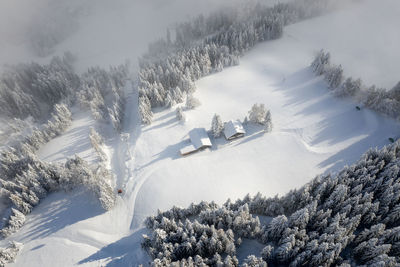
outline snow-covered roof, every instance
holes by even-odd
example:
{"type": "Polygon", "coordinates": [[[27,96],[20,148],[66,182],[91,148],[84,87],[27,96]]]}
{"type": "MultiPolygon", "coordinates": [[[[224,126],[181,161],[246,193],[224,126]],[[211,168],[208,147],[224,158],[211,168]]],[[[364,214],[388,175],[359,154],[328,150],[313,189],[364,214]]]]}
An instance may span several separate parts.
{"type": "Polygon", "coordinates": [[[194,147],[194,145],[192,144],[190,144],[184,147],[180,150],[181,155],[187,155],[196,151],[198,150],[194,147]]]}
{"type": "Polygon", "coordinates": [[[211,147],[212,145],[212,144],[206,131],[204,128],[193,128],[189,133],[189,135],[191,142],[196,149],[199,149],[203,147],[211,147]]]}
{"type": "Polygon", "coordinates": [[[231,120],[226,123],[225,122],[224,130],[224,134],[227,140],[237,135],[243,135],[246,133],[240,121],[236,120],[236,121],[231,120]]]}

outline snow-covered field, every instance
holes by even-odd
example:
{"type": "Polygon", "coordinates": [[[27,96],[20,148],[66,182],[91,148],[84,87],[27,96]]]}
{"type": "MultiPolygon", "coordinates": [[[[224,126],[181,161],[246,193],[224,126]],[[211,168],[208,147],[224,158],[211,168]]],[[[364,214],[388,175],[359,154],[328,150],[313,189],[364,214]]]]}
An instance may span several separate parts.
{"type": "Polygon", "coordinates": [[[174,110],[165,110],[157,113],[152,125],[142,128],[142,133],[136,144],[135,157],[136,179],[144,180],[135,204],[135,226],[146,216],[155,212],[159,209],[164,210],[176,205],[187,206],[191,201],[212,200],[221,203],[229,198],[234,199],[259,192],[269,196],[281,195],[304,184],[318,174],[328,171],[335,171],[357,160],[368,148],[388,144],[388,137],[399,135],[400,125],[391,120],[364,109],[359,111],[355,108],[356,104],[330,96],[324,82],[314,76],[307,66],[311,60],[310,53],[299,53],[301,42],[291,41],[291,34],[287,33],[283,39],[261,44],[244,57],[240,65],[203,79],[198,82],[196,95],[203,104],[195,110],[186,112],[188,120],[184,125],[176,120],[174,110]],[[188,138],[187,134],[190,129],[200,127],[210,129],[212,116],[217,113],[226,121],[233,119],[243,119],[254,103],[263,103],[271,110],[274,127],[272,133],[265,134],[258,129],[250,129],[245,138],[228,143],[221,139],[215,141],[212,149],[182,158],[178,154],[188,138]]]}
{"type": "MultiPolygon", "coordinates": [[[[143,219],[159,210],[166,210],[174,205],[183,206],[204,200],[221,203],[229,198],[234,199],[259,192],[268,196],[281,195],[306,183],[316,175],[330,171],[335,171],[359,158],[361,154],[371,147],[381,147],[388,143],[388,137],[398,137],[400,124],[366,109],[356,110],[356,104],[344,99],[335,98],[329,94],[324,82],[314,76],[308,68],[314,51],[324,48],[332,52],[333,58],[343,65],[346,73],[363,78],[368,83],[375,83],[389,87],[397,80],[392,68],[396,58],[388,59],[389,52],[381,50],[374,52],[379,61],[369,57],[353,56],[360,43],[348,42],[344,49],[341,42],[330,42],[332,33],[321,28],[348,21],[352,16],[350,9],[287,27],[283,39],[260,44],[243,58],[240,65],[197,81],[197,91],[195,95],[203,103],[197,109],[185,112],[188,120],[184,123],[178,122],[173,109],[156,111],[152,126],[141,127],[137,124],[136,93],[129,94],[124,132],[131,134],[128,141],[110,140],[110,166],[117,174],[117,188],[123,188],[124,192],[118,199],[116,208],[104,214],[93,198],[84,191],[50,194],[27,218],[26,225],[11,238],[25,244],[16,261],[9,266],[126,266],[147,262],[147,256],[140,247],[143,219]],[[221,139],[213,140],[213,148],[182,158],[178,152],[187,142],[189,130],[196,127],[210,127],[212,117],[216,112],[226,121],[230,119],[243,119],[254,103],[263,103],[271,110],[274,127],[272,133],[263,134],[258,128],[247,128],[248,132],[244,138],[229,143],[221,139]],[[385,72],[390,76],[379,75],[385,72]]],[[[51,161],[61,160],[76,153],[88,159],[94,156],[88,137],[89,127],[94,123],[86,114],[78,114],[71,128],[63,135],[55,139],[41,149],[40,154],[43,159],[51,161]]],[[[375,51],[381,41],[370,41],[364,51],[375,51]]],[[[343,26],[344,35],[350,38],[352,30],[343,26]]]]}

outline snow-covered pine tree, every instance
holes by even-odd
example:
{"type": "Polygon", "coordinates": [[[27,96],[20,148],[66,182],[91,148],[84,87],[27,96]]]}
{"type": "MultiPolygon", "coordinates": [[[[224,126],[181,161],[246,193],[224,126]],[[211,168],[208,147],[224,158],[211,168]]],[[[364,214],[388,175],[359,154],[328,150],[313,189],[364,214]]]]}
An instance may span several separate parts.
{"type": "Polygon", "coordinates": [[[72,66],[72,62],[66,53],[63,57],[53,57],[48,65],[42,65],[35,63],[21,64],[7,67],[5,71],[0,78],[0,110],[2,115],[8,117],[15,117],[23,119],[27,117],[31,116],[38,120],[44,119],[48,118],[48,114],[53,110],[53,105],[62,101],[68,101],[73,97],[74,91],[79,85],[79,76],[74,73],[72,66]]]}
{"type": "Polygon", "coordinates": [[[385,98],[386,93],[384,89],[378,88],[374,85],[368,87],[363,95],[363,97],[362,101],[365,106],[378,111],[382,108],[382,103],[385,98]]]}
{"type": "Polygon", "coordinates": [[[334,93],[336,96],[343,97],[354,96],[360,92],[362,88],[362,83],[361,79],[354,80],[350,77],[345,80],[343,84],[335,89],[334,93]]]}
{"type": "Polygon", "coordinates": [[[22,192],[13,192],[9,197],[12,202],[18,211],[22,212],[23,214],[27,214],[31,212],[33,208],[33,206],[27,202],[26,201],[23,197],[22,194],[22,192]]]}
{"type": "Polygon", "coordinates": [[[343,70],[341,66],[342,65],[336,66],[337,65],[333,65],[329,67],[328,67],[324,75],[325,82],[326,80],[328,84],[330,89],[335,89],[339,87],[342,83],[344,78],[343,77],[343,70]]]}
{"type": "Polygon", "coordinates": [[[217,138],[221,136],[224,129],[224,125],[220,116],[216,114],[214,114],[211,125],[211,130],[214,137],[215,138],[217,138]]]}
{"type": "Polygon", "coordinates": [[[14,261],[19,251],[22,249],[23,245],[22,243],[11,241],[7,247],[5,248],[0,248],[0,266],[5,266],[9,263],[15,262],[14,261]]]}
{"type": "Polygon", "coordinates": [[[167,91],[167,94],[165,102],[165,107],[170,108],[174,106],[175,104],[176,106],[176,103],[172,93],[171,92],[170,90],[168,93],[167,91]]]}
{"type": "Polygon", "coordinates": [[[182,103],[184,99],[184,94],[178,86],[173,89],[173,98],[176,103],[182,103]]]}
{"type": "Polygon", "coordinates": [[[177,107],[176,110],[176,118],[180,121],[184,122],[186,119],[186,117],[181,107],[177,107]]]}
{"type": "Polygon", "coordinates": [[[262,259],[267,262],[271,260],[274,253],[274,248],[270,245],[268,245],[264,247],[261,252],[262,259]]]}
{"type": "Polygon", "coordinates": [[[95,195],[99,201],[101,205],[104,210],[111,210],[115,206],[116,200],[116,196],[113,189],[110,184],[113,178],[113,174],[103,166],[99,165],[93,172],[93,177],[89,184],[89,188],[95,195]]]}
{"type": "Polygon", "coordinates": [[[11,211],[12,212],[10,217],[7,223],[7,225],[0,230],[1,235],[5,238],[6,237],[16,232],[21,228],[24,223],[26,219],[24,214],[16,209],[12,208],[11,211]]]}
{"type": "Polygon", "coordinates": [[[140,96],[139,99],[139,104],[138,108],[141,119],[141,122],[144,124],[149,124],[151,123],[153,114],[151,110],[151,105],[149,99],[146,97],[148,96],[140,96]]]}
{"type": "Polygon", "coordinates": [[[288,225],[288,220],[286,216],[285,215],[281,215],[274,218],[273,219],[266,230],[267,235],[268,233],[268,238],[272,240],[278,240],[281,236],[283,232],[288,225]]]}
{"type": "Polygon", "coordinates": [[[240,266],[247,267],[266,267],[268,266],[267,262],[265,262],[262,258],[254,256],[255,255],[250,255],[245,259],[243,264],[240,266]]]}
{"type": "Polygon", "coordinates": [[[271,110],[267,110],[264,121],[265,131],[266,132],[271,132],[273,127],[272,119],[270,111],[271,110]]]}
{"type": "Polygon", "coordinates": [[[103,162],[107,161],[107,156],[102,147],[104,144],[103,138],[100,135],[92,126],[90,129],[89,136],[89,138],[91,142],[92,146],[96,152],[101,161],[103,162]]]}
{"type": "Polygon", "coordinates": [[[320,75],[325,74],[330,65],[330,55],[328,51],[326,54],[324,50],[320,50],[316,55],[312,63],[311,62],[311,67],[313,71],[316,75],[320,75]]]}
{"type": "Polygon", "coordinates": [[[77,186],[82,185],[88,189],[95,194],[101,205],[105,210],[109,210],[114,206],[116,198],[115,197],[114,191],[110,185],[110,181],[113,179],[112,173],[107,170],[104,166],[100,165],[95,166],[91,166],[85,161],[81,158],[77,156],[74,157],[76,158],[70,159],[66,162],[59,182],[62,189],[69,191],[77,186]]]}
{"type": "Polygon", "coordinates": [[[189,94],[188,96],[187,94],[185,108],[191,110],[189,109],[194,109],[201,105],[200,101],[196,98],[192,95],[194,94],[189,94]]]}
{"type": "Polygon", "coordinates": [[[267,111],[264,104],[254,104],[251,109],[248,113],[248,117],[250,122],[260,124],[264,124],[267,113],[267,111]]]}
{"type": "Polygon", "coordinates": [[[121,131],[123,116],[124,118],[124,107],[125,103],[124,90],[125,85],[128,80],[129,67],[128,63],[114,67],[110,67],[109,71],[96,67],[91,67],[81,77],[81,83],[79,90],[76,94],[76,97],[81,106],[86,108],[90,108],[93,116],[96,120],[102,120],[106,122],[111,122],[114,128],[117,132],[121,131]]]}
{"type": "Polygon", "coordinates": [[[354,257],[360,261],[360,262],[365,264],[372,260],[373,260],[380,256],[385,254],[387,255],[391,249],[391,245],[389,244],[381,244],[377,243],[379,242],[378,238],[372,238],[359,244],[355,249],[354,247],[354,257]]]}
{"type": "Polygon", "coordinates": [[[61,128],[63,132],[71,123],[72,119],[72,115],[66,104],[62,103],[60,104],[55,104],[54,107],[53,120],[58,122],[60,124],[60,128],[61,128]]]}

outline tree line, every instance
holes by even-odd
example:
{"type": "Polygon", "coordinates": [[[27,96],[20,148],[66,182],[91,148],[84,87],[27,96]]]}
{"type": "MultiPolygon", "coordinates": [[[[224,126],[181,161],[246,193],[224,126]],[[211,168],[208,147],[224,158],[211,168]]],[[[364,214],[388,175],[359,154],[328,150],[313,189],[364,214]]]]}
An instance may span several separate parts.
{"type": "Polygon", "coordinates": [[[76,93],[76,99],[81,107],[90,109],[93,116],[97,121],[110,122],[118,134],[121,131],[124,114],[125,104],[125,86],[128,81],[129,71],[129,64],[124,64],[116,67],[111,67],[108,71],[98,67],[91,67],[81,76],[79,89],[76,93]]]}
{"type": "Polygon", "coordinates": [[[222,206],[212,203],[191,204],[187,209],[175,207],[169,210],[147,218],[146,225],[151,231],[151,235],[144,237],[143,246],[153,258],[152,266],[165,266],[173,263],[216,266],[239,266],[236,251],[240,246],[243,238],[256,240],[264,246],[257,257],[249,254],[241,266],[265,266],[269,264],[275,266],[350,266],[357,265],[380,266],[397,266],[400,262],[400,144],[396,142],[380,150],[371,150],[364,154],[358,162],[342,170],[336,175],[319,176],[298,190],[293,190],[283,197],[266,198],[259,194],[233,202],[229,200],[222,206]],[[272,218],[269,223],[261,223],[258,216],[267,216],[272,218]]]}
{"type": "Polygon", "coordinates": [[[10,66],[0,75],[0,111],[2,119],[19,119],[23,120],[31,116],[37,124],[47,120],[49,115],[54,109],[55,105],[63,103],[69,106],[77,103],[86,108],[90,109],[95,119],[110,122],[117,131],[121,131],[121,124],[123,116],[125,100],[124,99],[124,88],[128,79],[129,71],[129,66],[126,64],[115,67],[110,67],[109,71],[96,67],[89,68],[83,75],[78,75],[74,70],[73,66],[74,58],[70,53],[65,53],[63,57],[53,57],[49,64],[27,63],[10,66]]]}
{"type": "Polygon", "coordinates": [[[331,58],[330,53],[323,50],[321,50],[316,55],[311,65],[313,72],[318,76],[322,75],[335,96],[342,97],[350,97],[367,107],[378,112],[386,115],[395,119],[400,119],[400,82],[389,90],[382,88],[378,88],[374,85],[370,86],[365,85],[360,78],[356,79],[352,77],[345,77],[342,66],[333,64],[331,62],[331,58]]]}
{"type": "MultiPolygon", "coordinates": [[[[72,66],[73,57],[67,53],[62,57],[54,57],[48,65],[41,65],[36,63],[22,64],[10,67],[0,77],[0,110],[3,117],[9,123],[7,133],[11,134],[7,141],[8,147],[2,147],[0,154],[0,200],[6,208],[0,215],[2,219],[0,234],[5,237],[17,231],[24,223],[25,217],[48,193],[64,189],[69,190],[75,187],[82,185],[95,194],[104,209],[111,209],[115,202],[115,195],[110,184],[113,175],[101,163],[90,165],[81,158],[70,159],[64,164],[53,164],[42,162],[35,154],[40,147],[65,131],[72,121],[72,115],[68,107],[77,104],[84,108],[88,108],[96,120],[111,123],[117,132],[121,131],[125,103],[124,92],[129,70],[127,65],[111,67],[109,71],[96,67],[91,68],[80,76],[75,73],[72,66]]],[[[93,128],[88,136],[101,161],[106,161],[106,156],[101,147],[103,142],[102,138],[93,128]]]]}
{"type": "Polygon", "coordinates": [[[71,54],[67,53],[62,57],[54,57],[49,64],[41,65],[37,63],[26,63],[8,67],[0,76],[0,112],[4,118],[15,118],[24,119],[31,116],[36,120],[46,120],[48,116],[52,111],[54,105],[62,101],[68,101],[79,86],[79,77],[74,71],[72,66],[73,58],[71,54]]]}
{"type": "Polygon", "coordinates": [[[239,64],[239,57],[259,42],[276,39],[282,36],[284,26],[306,18],[322,14],[327,11],[332,1],[300,0],[268,7],[260,4],[256,5],[249,5],[245,8],[234,8],[214,13],[206,17],[200,16],[189,22],[179,24],[175,31],[175,40],[172,40],[170,31],[166,32],[168,37],[150,45],[149,50],[140,60],[140,67],[138,79],[139,101],[139,111],[143,124],[150,124],[152,119],[152,108],[159,107],[169,107],[176,103],[183,102],[182,94],[192,94],[195,89],[194,81],[212,73],[221,71],[223,68],[239,64]]]}
{"type": "Polygon", "coordinates": [[[62,190],[69,191],[79,186],[83,186],[96,197],[101,205],[105,210],[109,210],[114,206],[115,200],[115,194],[109,183],[114,176],[102,164],[96,164],[90,165],[85,161],[77,156],[68,160],[63,164],[49,163],[42,161],[34,154],[29,152],[23,153],[14,149],[6,150],[1,152],[0,163],[0,173],[2,178],[0,178],[0,200],[3,206],[7,207],[1,214],[1,228],[0,233],[2,237],[6,237],[16,232],[25,223],[25,215],[29,214],[36,205],[51,192],[62,190]]]}
{"type": "MultiPolygon", "coordinates": [[[[128,65],[112,67],[107,71],[97,67],[91,68],[80,76],[75,73],[72,67],[72,57],[66,53],[63,58],[54,57],[48,65],[41,65],[36,63],[20,64],[9,68],[0,78],[0,109],[4,118],[8,121],[8,126],[11,140],[7,140],[8,147],[2,147],[0,154],[0,200],[7,209],[0,215],[2,219],[0,234],[4,237],[16,232],[24,223],[25,217],[48,193],[62,189],[67,190],[82,185],[95,194],[104,209],[111,209],[115,202],[115,195],[109,182],[114,176],[101,163],[90,165],[81,158],[70,159],[64,164],[53,164],[42,162],[35,154],[40,147],[65,131],[72,121],[72,115],[68,107],[77,104],[89,109],[96,120],[111,123],[117,132],[121,130],[125,104],[124,93],[128,75],[128,65]]],[[[89,138],[101,161],[106,160],[106,156],[101,147],[103,141],[100,135],[92,129],[89,138]]]]}

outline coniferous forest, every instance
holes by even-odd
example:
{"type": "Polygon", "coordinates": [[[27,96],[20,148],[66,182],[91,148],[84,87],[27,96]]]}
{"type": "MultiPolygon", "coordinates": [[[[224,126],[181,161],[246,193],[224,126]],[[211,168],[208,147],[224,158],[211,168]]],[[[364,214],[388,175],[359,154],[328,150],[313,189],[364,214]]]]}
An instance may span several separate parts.
{"type": "MultiPolygon", "coordinates": [[[[298,24],[308,30],[307,22],[315,20],[325,26],[323,17],[336,12],[343,15],[348,5],[365,1],[301,0],[270,2],[253,1],[225,7],[176,22],[167,28],[163,37],[152,40],[134,63],[95,65],[78,70],[78,63],[89,59],[78,53],[57,51],[73,39],[85,18],[93,16],[89,0],[75,8],[73,4],[53,4],[48,10],[63,8],[69,12],[55,12],[30,27],[26,37],[32,51],[41,60],[3,65],[0,74],[0,267],[13,262],[19,267],[33,258],[32,266],[38,266],[47,256],[40,253],[59,243],[71,250],[71,259],[58,262],[63,266],[72,263],[111,266],[400,266],[400,144],[397,133],[400,114],[400,83],[386,88],[370,84],[347,71],[346,65],[335,64],[337,51],[331,53],[325,48],[314,54],[310,64],[299,68],[299,58],[287,56],[284,63],[273,57],[274,51],[283,51],[289,40],[304,48],[306,42],[297,38],[291,26],[298,24]],[[35,209],[50,195],[57,193],[56,200],[72,198],[61,215],[52,209],[52,203],[46,202],[46,219],[35,230],[30,229],[42,212],[35,209]],[[209,197],[244,188],[257,177],[262,192],[220,202],[209,197]],[[100,213],[75,214],[71,192],[79,192],[101,209],[100,213]],[[269,189],[287,182],[285,175],[303,183],[272,198],[269,189]],[[191,132],[196,128],[206,135],[199,138],[205,145],[187,154],[181,153],[184,147],[196,147],[191,132]],[[186,207],[173,206],[165,196],[171,196],[172,201],[192,203],[186,207]],[[272,44],[257,55],[248,55],[264,43],[272,44]],[[206,197],[197,202],[200,193],[192,189],[197,185],[201,189],[206,197]],[[166,208],[155,213],[153,205],[165,203],[166,208]],[[206,186],[191,179],[203,174],[206,186]],[[233,183],[221,188],[223,174],[233,183]],[[228,70],[231,76],[207,79],[228,70]],[[227,123],[231,123],[234,133],[226,136],[227,123]],[[241,61],[246,59],[246,67],[239,72],[241,61]],[[269,77],[255,84],[261,74],[269,77]],[[311,173],[304,185],[304,172],[311,173]],[[67,150],[76,152],[67,158],[67,150]],[[251,110],[244,114],[242,105],[251,110]],[[19,252],[24,261],[18,262],[19,252]],[[172,188],[174,192],[163,192],[172,188]]],[[[55,264],[54,258],[65,255],[49,255],[48,267],[55,264]]]]}
{"type": "Polygon", "coordinates": [[[399,220],[400,194],[399,165],[400,149],[399,144],[395,143],[380,150],[371,150],[364,154],[357,163],[345,168],[335,175],[318,176],[301,188],[290,192],[283,197],[267,198],[259,194],[235,201],[228,200],[223,206],[205,202],[191,205],[187,208],[174,208],[150,217],[146,221],[146,226],[152,231],[149,236],[145,236],[142,246],[153,256],[153,266],[163,266],[171,264],[222,266],[239,266],[236,251],[244,239],[254,239],[265,246],[256,256],[248,256],[243,266],[279,266],[283,265],[294,266],[352,266],[356,265],[379,266],[397,266],[400,249],[399,236],[400,231],[399,220]]]}

